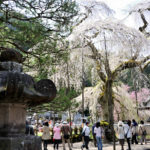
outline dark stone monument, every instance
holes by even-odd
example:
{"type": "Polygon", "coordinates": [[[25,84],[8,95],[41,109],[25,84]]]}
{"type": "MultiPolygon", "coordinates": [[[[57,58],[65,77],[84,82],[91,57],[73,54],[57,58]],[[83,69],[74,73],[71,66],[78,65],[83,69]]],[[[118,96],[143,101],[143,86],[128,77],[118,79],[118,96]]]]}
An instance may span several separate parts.
{"type": "Polygon", "coordinates": [[[43,103],[48,102],[54,99],[56,95],[56,88],[54,84],[51,80],[45,79],[40,81],[36,83],[32,77],[22,72],[22,64],[20,64],[24,61],[22,55],[18,52],[12,49],[8,49],[7,51],[2,51],[0,57],[0,150],[41,150],[41,141],[40,137],[28,135],[25,135],[25,128],[26,110],[28,106],[31,107],[39,105],[43,103]]]}

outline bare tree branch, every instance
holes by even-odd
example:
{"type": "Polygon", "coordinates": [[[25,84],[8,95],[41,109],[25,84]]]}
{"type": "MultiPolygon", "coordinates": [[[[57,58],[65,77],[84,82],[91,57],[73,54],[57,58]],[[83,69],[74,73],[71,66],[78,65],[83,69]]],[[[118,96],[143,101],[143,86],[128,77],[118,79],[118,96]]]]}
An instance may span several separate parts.
{"type": "Polygon", "coordinates": [[[150,61],[148,61],[144,66],[142,69],[143,71],[147,66],[148,68],[148,66],[150,63],[150,61]]]}
{"type": "Polygon", "coordinates": [[[121,101],[116,98],[113,99],[118,103],[124,108],[128,111],[130,110],[124,106],[126,105],[124,105],[120,102],[121,101]]]}
{"type": "MultiPolygon", "coordinates": [[[[20,50],[22,52],[26,54],[29,54],[39,59],[40,59],[38,56],[30,52],[26,51],[18,45],[15,43],[7,40],[5,41],[0,41],[1,42],[5,42],[10,44],[14,46],[20,50]]],[[[2,49],[6,50],[8,49],[4,47],[0,47],[2,49]]]]}
{"type": "Polygon", "coordinates": [[[145,18],[144,14],[141,12],[140,11],[140,15],[144,25],[141,27],[139,27],[139,30],[142,32],[144,32],[148,25],[148,23],[145,18]]]}
{"type": "Polygon", "coordinates": [[[97,72],[99,76],[103,82],[106,82],[106,76],[101,70],[101,64],[100,60],[101,62],[101,57],[102,57],[100,53],[97,52],[99,51],[95,48],[94,44],[93,44],[90,42],[89,41],[87,45],[91,48],[91,49],[93,53],[93,57],[95,62],[96,62],[96,64],[97,68],[96,66],[97,72]]]}
{"type": "MultiPolygon", "coordinates": [[[[120,71],[121,73],[121,71],[129,68],[138,67],[138,66],[141,67],[141,65],[145,63],[150,59],[150,55],[146,57],[142,60],[141,61],[131,60],[124,62],[121,64],[119,64],[121,65],[117,67],[112,73],[113,78],[114,80],[120,71]]],[[[142,69],[143,71],[143,68],[142,69]]]]}
{"type": "Polygon", "coordinates": [[[141,64],[143,64],[147,62],[150,58],[150,55],[149,55],[146,57],[142,60],[141,59],[141,64]]]}
{"type": "Polygon", "coordinates": [[[127,69],[128,68],[132,68],[140,65],[140,62],[138,62],[134,60],[130,60],[125,62],[124,62],[117,67],[112,73],[113,79],[117,76],[117,74],[123,70],[127,69]]]}

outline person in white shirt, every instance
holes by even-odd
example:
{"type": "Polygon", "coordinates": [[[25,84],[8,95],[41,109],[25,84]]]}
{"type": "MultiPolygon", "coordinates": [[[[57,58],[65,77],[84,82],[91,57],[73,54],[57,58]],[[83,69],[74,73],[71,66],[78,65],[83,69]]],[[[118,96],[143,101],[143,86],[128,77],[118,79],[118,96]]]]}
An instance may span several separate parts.
{"type": "Polygon", "coordinates": [[[83,129],[82,132],[83,137],[84,135],[84,143],[81,147],[82,150],[83,150],[84,147],[88,150],[89,138],[90,132],[90,128],[88,127],[89,123],[90,122],[86,122],[86,124],[83,129]]]}
{"type": "Polygon", "coordinates": [[[119,121],[118,124],[117,129],[119,142],[121,146],[121,149],[124,150],[124,147],[125,135],[124,125],[122,121],[119,121]]]}
{"type": "Polygon", "coordinates": [[[128,150],[131,150],[131,141],[132,135],[131,122],[132,121],[128,120],[126,126],[125,130],[125,134],[127,139],[128,146],[128,150]]]}
{"type": "Polygon", "coordinates": [[[100,122],[98,122],[97,121],[96,126],[94,129],[94,133],[96,134],[96,138],[97,142],[98,150],[102,150],[102,128],[100,126],[100,122]]]}

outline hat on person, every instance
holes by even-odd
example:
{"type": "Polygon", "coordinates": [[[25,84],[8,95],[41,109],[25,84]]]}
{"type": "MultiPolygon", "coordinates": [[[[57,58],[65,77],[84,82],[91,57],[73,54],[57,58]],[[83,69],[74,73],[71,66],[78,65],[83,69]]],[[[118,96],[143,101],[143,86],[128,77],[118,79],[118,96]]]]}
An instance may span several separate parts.
{"type": "Polygon", "coordinates": [[[55,126],[58,127],[59,125],[59,123],[56,123],[55,126]]]}
{"type": "Polygon", "coordinates": [[[118,126],[123,126],[123,122],[121,121],[119,121],[118,124],[118,126]]]}
{"type": "Polygon", "coordinates": [[[65,121],[63,121],[63,124],[67,124],[67,122],[65,121]]]}

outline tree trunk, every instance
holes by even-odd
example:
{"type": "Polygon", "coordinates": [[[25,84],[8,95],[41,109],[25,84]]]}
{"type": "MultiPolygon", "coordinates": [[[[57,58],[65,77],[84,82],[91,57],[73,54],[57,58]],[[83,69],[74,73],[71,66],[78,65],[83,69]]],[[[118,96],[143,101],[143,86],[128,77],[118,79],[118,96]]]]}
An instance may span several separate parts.
{"type": "Polygon", "coordinates": [[[137,116],[139,116],[138,107],[138,100],[137,95],[137,91],[135,90],[136,103],[137,112],[137,116]]]}
{"type": "Polygon", "coordinates": [[[82,118],[84,118],[84,63],[83,50],[82,51],[82,118]]]}
{"type": "Polygon", "coordinates": [[[71,119],[72,121],[71,116],[71,111],[69,107],[69,123],[70,121],[69,125],[71,130],[70,134],[71,140],[70,139],[71,145],[73,148],[72,136],[72,132],[71,119]]]}
{"type": "Polygon", "coordinates": [[[109,117],[108,110],[108,105],[105,98],[104,97],[100,99],[99,102],[101,106],[102,110],[102,120],[108,120],[106,121],[110,120],[107,118],[109,117]]]}
{"type": "Polygon", "coordinates": [[[108,120],[110,129],[112,134],[113,144],[113,150],[117,149],[115,147],[115,138],[114,123],[114,115],[113,117],[114,108],[113,93],[112,87],[113,81],[110,79],[109,79],[107,80],[105,85],[106,85],[105,89],[104,98],[106,100],[108,107],[108,120]]]}
{"type": "Polygon", "coordinates": [[[106,85],[105,83],[105,87],[104,96],[105,102],[107,105],[108,111],[107,109],[108,113],[108,121],[111,127],[112,126],[113,126],[114,121],[113,118],[114,105],[113,98],[112,85],[112,81],[111,80],[107,80],[106,85]]]}

